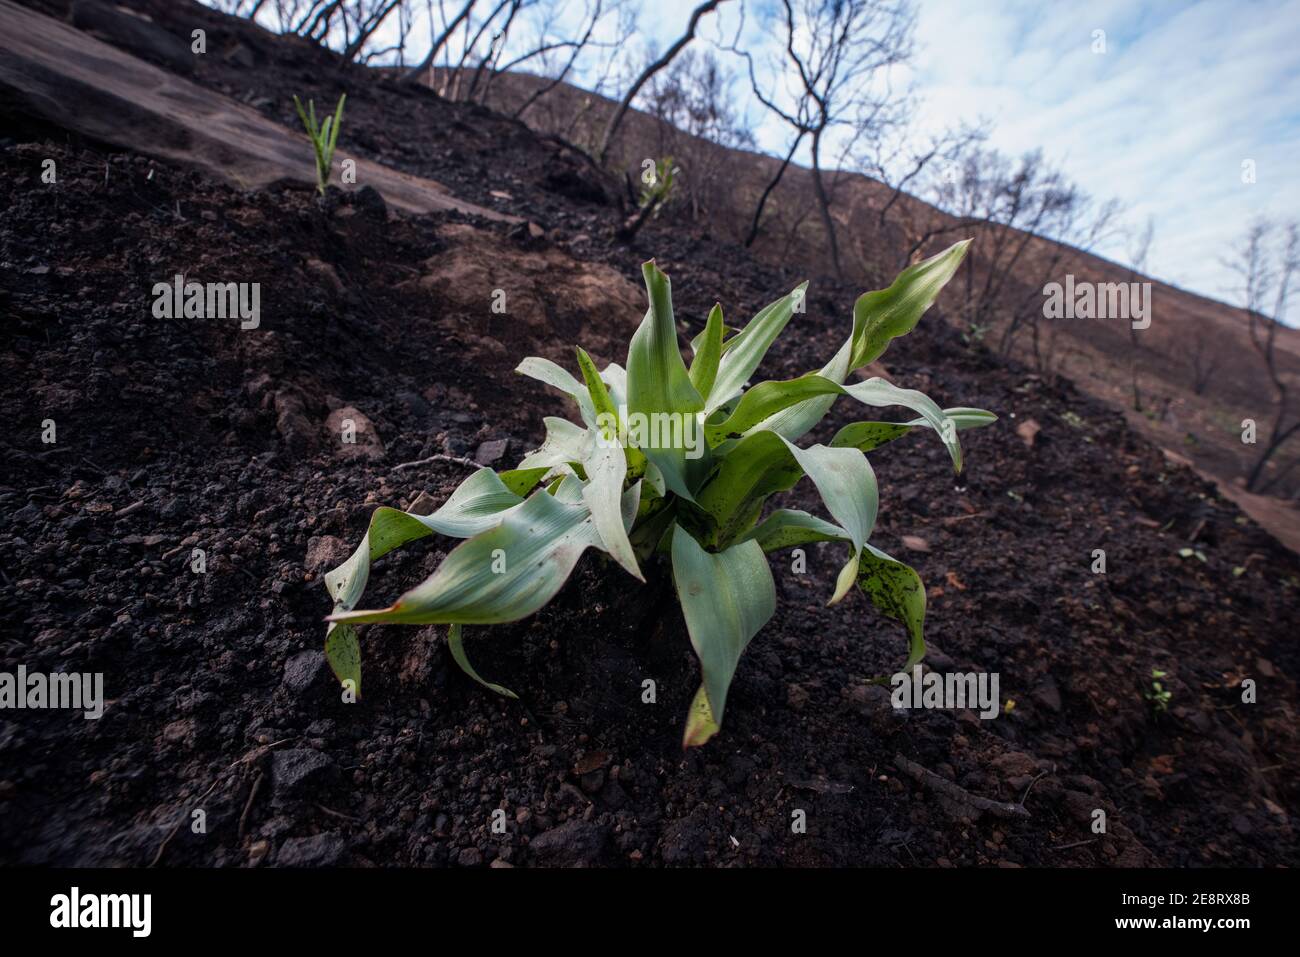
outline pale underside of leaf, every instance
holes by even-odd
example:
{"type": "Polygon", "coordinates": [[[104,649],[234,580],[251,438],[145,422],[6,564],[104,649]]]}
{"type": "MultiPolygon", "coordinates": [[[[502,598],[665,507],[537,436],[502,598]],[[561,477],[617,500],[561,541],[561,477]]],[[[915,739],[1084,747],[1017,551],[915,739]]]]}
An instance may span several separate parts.
{"type": "MultiPolygon", "coordinates": [[[[427,580],[407,593],[389,608],[346,612],[330,616],[332,620],[359,624],[385,622],[419,624],[441,623],[490,624],[515,621],[535,613],[559,591],[587,547],[604,548],[589,508],[582,500],[582,484],[567,478],[555,495],[537,491],[519,507],[506,512],[500,524],[458,545],[427,580]]],[[[629,528],[636,511],[640,490],[639,483],[622,495],[624,525],[629,528]]]]}
{"type": "MultiPolygon", "coordinates": [[[[775,586],[764,553],[755,541],[744,542],[722,552],[708,553],[680,526],[673,533],[671,550],[674,580],[692,644],[701,663],[704,689],[713,726],[719,727],[723,719],[727,692],[741,655],[749,642],[773,615],[776,601],[775,586]]],[[[698,721],[688,720],[688,733],[684,740],[685,744],[702,743],[698,721]]]]}

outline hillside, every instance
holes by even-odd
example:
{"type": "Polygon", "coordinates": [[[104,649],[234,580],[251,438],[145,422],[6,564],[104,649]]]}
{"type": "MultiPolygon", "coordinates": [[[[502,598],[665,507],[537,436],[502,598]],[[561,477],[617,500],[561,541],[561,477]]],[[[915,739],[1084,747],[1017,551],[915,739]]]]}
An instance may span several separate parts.
{"type": "MultiPolygon", "coordinates": [[[[1141,275],[1101,257],[1071,248],[1051,274],[1057,278],[1068,272],[1081,282],[1152,282],[1152,323],[1134,341],[1125,320],[1062,320],[1044,325],[1050,371],[1072,379],[1080,388],[1124,411],[1132,425],[1159,445],[1191,461],[1292,547],[1300,550],[1300,513],[1288,505],[1246,494],[1237,487],[1254,462],[1258,447],[1241,443],[1241,420],[1271,421],[1272,395],[1261,361],[1250,344],[1246,315],[1241,309],[1141,275]],[[1215,366],[1202,393],[1195,386],[1197,363],[1215,366]],[[1135,347],[1140,411],[1133,409],[1133,371],[1135,347]]],[[[741,243],[748,232],[757,199],[780,165],[779,158],[725,147],[667,126],[652,116],[633,109],[612,146],[611,160],[634,180],[644,158],[673,155],[685,182],[708,197],[699,205],[694,191],[679,204],[676,217],[700,224],[719,239],[741,243]]],[[[899,250],[907,248],[913,235],[906,228],[950,228],[956,218],[904,193],[882,227],[880,213],[893,191],[870,177],[849,171],[829,176],[846,274],[869,285],[880,285],[899,267],[899,250]]],[[[813,276],[830,269],[824,230],[816,217],[810,170],[792,163],[769,200],[753,254],[767,262],[792,262],[813,276]]],[[[525,112],[521,118],[541,132],[559,132],[578,143],[594,143],[615,104],[605,98],[562,83],[525,112]]],[[[494,83],[489,102],[513,114],[544,81],[531,75],[513,74],[494,83]]],[[[1300,379],[1300,331],[1287,329],[1278,336],[1281,366],[1289,377],[1300,379]]],[[[1039,263],[1054,254],[1054,244],[1032,239],[1016,274],[1040,277],[1039,263]]],[[[1036,280],[1010,287],[1005,298],[1039,309],[1043,299],[1036,280]]],[[[944,305],[957,322],[963,322],[965,290],[955,283],[945,293],[944,305]]],[[[1287,503],[1300,491],[1300,472],[1283,477],[1273,495],[1287,503]]],[[[1271,464],[1271,474],[1300,455],[1298,437],[1271,464]]],[[[1027,362],[1034,360],[1028,335],[1018,337],[1012,353],[1027,362]]],[[[982,334],[995,344],[1006,323],[1004,319],[982,334]]],[[[943,247],[951,232],[932,240],[927,253],[943,247]]]]}
{"type": "MultiPolygon", "coordinates": [[[[572,346],[618,362],[645,309],[640,263],[652,257],[671,278],[682,341],[698,334],[714,301],[739,325],[810,270],[742,249],[724,228],[660,218],[629,247],[616,241],[619,187],[571,147],[495,112],[361,70],[338,71],[332,55],[187,2],[149,0],[144,28],[97,4],[94,32],[74,28],[58,0],[0,1],[0,252],[0,409],[10,422],[0,462],[0,670],[102,671],[109,701],[98,722],[47,711],[0,718],[0,859],[4,864],[231,866],[1271,866],[1300,864],[1297,698],[1300,559],[1085,386],[1045,377],[963,335],[946,298],[880,359],[879,373],[940,403],[994,409],[999,423],[964,435],[967,469],[955,480],[941,444],[911,436],[874,455],[882,504],[873,541],[916,566],[927,586],[928,668],[999,673],[1001,713],[896,709],[872,677],[894,671],[907,651],[903,631],[857,595],[826,608],[841,555],[810,546],[806,575],[773,557],[779,610],[740,661],[723,733],[704,748],[681,750],[681,722],[699,672],[662,563],[641,586],[592,552],[552,605],[515,625],[468,629],[475,666],[520,695],[516,702],[486,692],[454,666],[442,626],[366,629],[366,697],[345,705],[320,653],[329,600],[320,578],[360,540],[373,507],[444,499],[476,463],[511,466],[543,439],[543,416],[563,414],[559,395],[511,372],[529,354],[574,367],[572,346]],[[149,290],[177,274],[263,283],[262,325],[155,318],[149,290]],[[384,166],[384,178],[315,198],[308,142],[297,133],[290,93],[331,103],[348,93],[339,155],[384,166]],[[263,137],[227,138],[218,162],[159,101],[165,88],[197,115],[244,116],[263,137]],[[234,176],[283,132],[302,154],[255,187],[234,176]],[[142,60],[92,97],[82,67],[119,57],[142,60]],[[208,55],[174,63],[165,52],[198,23],[208,32],[208,55]],[[54,37],[76,53],[65,67],[30,68],[54,37]],[[364,442],[341,446],[333,435],[341,414],[363,423],[364,442]],[[1167,672],[1168,710],[1151,707],[1152,670],[1167,672]],[[414,210],[383,184],[399,182],[430,206],[414,210]],[[43,419],[58,422],[57,446],[41,444],[43,419]],[[495,289],[510,293],[506,314],[491,311],[495,289]],[[201,805],[206,833],[181,825],[201,805]],[[806,812],[807,833],[791,833],[791,812],[806,812]],[[46,158],[59,170],[57,185],[39,180],[46,158]],[[642,701],[645,678],[657,680],[658,701],[642,701]],[[1258,685],[1258,703],[1242,702],[1243,681],[1258,685]],[[192,571],[193,548],[205,550],[206,573],[192,571]],[[1101,547],[1108,572],[1090,570],[1101,547]]],[[[807,304],[759,371],[783,379],[819,367],[846,337],[863,283],[814,275],[807,304]]],[[[432,571],[451,545],[440,537],[383,558],[371,588],[394,597],[432,571]]],[[[1229,329],[1233,312],[1170,289],[1168,300],[1229,329]]],[[[809,439],[822,443],[858,414],[838,406],[809,439]]],[[[819,508],[806,485],[793,504],[819,508]]]]}

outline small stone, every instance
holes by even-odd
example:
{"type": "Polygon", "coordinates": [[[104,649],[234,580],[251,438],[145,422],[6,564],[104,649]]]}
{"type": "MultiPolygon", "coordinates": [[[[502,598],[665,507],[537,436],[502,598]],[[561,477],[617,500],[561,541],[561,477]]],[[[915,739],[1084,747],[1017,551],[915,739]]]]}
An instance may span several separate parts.
{"type": "Polygon", "coordinates": [[[508,445],[508,439],[493,439],[480,444],[475,455],[475,461],[482,465],[490,465],[500,460],[505,455],[508,445]]]}
{"type": "Polygon", "coordinates": [[[183,741],[194,733],[195,723],[193,719],[180,719],[170,723],[164,728],[162,736],[164,740],[170,743],[178,743],[183,741]]]}
{"type": "Polygon", "coordinates": [[[301,695],[307,692],[324,672],[327,666],[323,653],[318,649],[307,649],[286,660],[284,671],[284,686],[294,695],[301,695]]]}
{"type": "Polygon", "coordinates": [[[437,500],[426,491],[421,491],[413,503],[405,511],[415,515],[428,515],[433,513],[439,506],[437,500]]]}
{"type": "Polygon", "coordinates": [[[252,843],[249,848],[249,857],[248,862],[249,866],[257,866],[268,854],[270,847],[269,841],[262,839],[252,843]]]}
{"type": "Polygon", "coordinates": [[[1053,712],[1060,713],[1062,709],[1062,701],[1059,689],[1054,680],[1051,676],[1047,676],[1035,688],[1031,693],[1031,697],[1035,702],[1053,712]]]}
{"type": "Polygon", "coordinates": [[[347,845],[343,838],[337,833],[323,833],[307,837],[289,838],[282,845],[276,860],[276,867],[325,867],[338,864],[346,853],[347,845]]]}
{"type": "Polygon", "coordinates": [[[1035,444],[1037,435],[1041,432],[1041,427],[1034,419],[1030,418],[1023,421],[1016,428],[1016,434],[1020,437],[1027,447],[1032,448],[1035,444]]]}
{"type": "Polygon", "coordinates": [[[332,569],[343,562],[349,555],[348,545],[341,539],[331,535],[312,536],[308,541],[304,567],[309,572],[315,573],[332,569]]]}
{"type": "Polygon", "coordinates": [[[326,755],[316,750],[303,748],[273,752],[271,767],[274,797],[279,800],[290,798],[329,779],[336,770],[333,761],[326,755]]]}
{"type": "Polygon", "coordinates": [[[540,864],[554,866],[591,866],[600,863],[608,835],[605,830],[590,822],[574,819],[537,835],[528,846],[540,864]]]}
{"type": "Polygon", "coordinates": [[[351,406],[343,406],[330,412],[325,423],[325,429],[336,455],[344,459],[364,459],[375,461],[382,459],[385,454],[385,447],[372,422],[359,410],[351,406]]]}
{"type": "Polygon", "coordinates": [[[463,849],[458,853],[457,862],[461,867],[477,867],[482,865],[483,857],[482,852],[477,848],[472,847],[463,849]]]}

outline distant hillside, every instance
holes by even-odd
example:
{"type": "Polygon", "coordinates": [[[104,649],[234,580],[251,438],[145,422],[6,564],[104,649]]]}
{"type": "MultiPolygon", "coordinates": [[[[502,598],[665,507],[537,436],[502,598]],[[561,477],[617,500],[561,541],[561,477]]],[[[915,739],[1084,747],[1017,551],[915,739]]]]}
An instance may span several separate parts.
{"type": "MultiPolygon", "coordinates": [[[[1051,371],[1070,377],[1088,391],[1124,409],[1135,424],[1164,447],[1187,458],[1226,486],[1243,477],[1259,447],[1241,444],[1241,420],[1254,417],[1264,431],[1272,415],[1272,399],[1261,361],[1250,345],[1244,310],[1132,272],[1127,266],[1070,248],[1052,274],[1100,283],[1151,281],[1152,323],[1137,338],[1137,356],[1126,320],[1044,320],[1040,349],[1052,349],[1051,371]],[[1196,364],[1216,366],[1201,395],[1194,387],[1196,364]],[[1134,364],[1142,411],[1133,408],[1134,364]]],[[[642,111],[631,112],[609,154],[614,167],[624,170],[630,196],[643,159],[671,154],[682,169],[683,195],[672,215],[721,239],[743,242],[759,195],[781,163],[777,157],[729,148],[677,131],[642,111]]],[[[915,197],[903,197],[883,229],[878,216],[892,191],[876,180],[853,172],[829,175],[834,192],[833,209],[845,275],[868,286],[882,283],[896,271],[905,243],[898,222],[956,221],[915,197]]],[[[761,233],[753,247],[759,258],[796,264],[812,276],[829,271],[829,251],[815,207],[810,170],[792,163],[766,205],[761,233]]],[[[563,83],[535,103],[520,117],[531,126],[590,149],[614,105],[609,99],[563,83]]],[[[547,80],[530,75],[514,74],[499,78],[491,89],[491,107],[511,114],[547,80]]],[[[1278,339],[1287,373],[1300,377],[1300,332],[1286,329],[1278,339]]],[[[1027,248],[1021,273],[1041,275],[1033,266],[1057,248],[1056,244],[1034,238],[1027,248]]],[[[959,321],[970,294],[958,277],[945,294],[944,306],[959,321]]],[[[1007,297],[1031,305],[1042,300],[1041,289],[1023,284],[1007,297]]],[[[1293,500],[1300,491],[1300,469],[1278,484],[1282,497],[1293,500]]],[[[1274,457],[1281,466],[1300,454],[1300,440],[1274,457]]],[[[929,253],[962,235],[954,232],[930,242],[929,253]]],[[[1026,335],[1013,351],[1030,360],[1031,344],[1026,335]]],[[[976,245],[971,269],[980,270],[980,248],[976,245]]],[[[983,333],[995,345],[998,328],[983,333]]]]}

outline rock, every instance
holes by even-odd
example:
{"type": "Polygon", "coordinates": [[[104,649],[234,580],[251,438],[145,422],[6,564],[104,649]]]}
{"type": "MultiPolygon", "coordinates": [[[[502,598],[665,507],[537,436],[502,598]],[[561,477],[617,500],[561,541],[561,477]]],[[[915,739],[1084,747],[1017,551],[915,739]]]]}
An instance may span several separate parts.
{"type": "Polygon", "coordinates": [[[311,451],[316,444],[315,432],[306,413],[304,400],[295,390],[284,389],[277,392],[274,397],[274,408],[277,416],[276,425],[277,430],[290,452],[295,455],[303,455],[311,451]]]}
{"type": "Polygon", "coordinates": [[[956,667],[956,663],[954,659],[933,645],[928,645],[926,653],[925,662],[932,670],[940,672],[947,672],[952,670],[956,667]]]}
{"type": "Polygon", "coordinates": [[[72,9],[71,16],[73,25],[83,31],[94,35],[143,59],[184,75],[192,75],[195,59],[188,43],[149,20],[123,8],[92,0],[77,0],[72,9]]]}
{"type": "Polygon", "coordinates": [[[574,763],[574,774],[580,777],[608,767],[611,762],[611,757],[607,752],[596,750],[586,753],[574,763]]]}
{"type": "Polygon", "coordinates": [[[372,422],[359,410],[351,406],[344,406],[331,412],[325,421],[325,429],[337,455],[344,459],[366,459],[377,462],[385,455],[385,447],[372,422]]]}
{"type": "Polygon", "coordinates": [[[307,837],[289,838],[282,845],[276,859],[276,867],[325,867],[337,865],[347,852],[347,843],[339,833],[328,832],[307,837]]]}
{"type": "Polygon", "coordinates": [[[304,565],[305,570],[312,573],[329,571],[344,561],[350,554],[349,545],[335,535],[312,536],[308,541],[304,565]]]}
{"type": "Polygon", "coordinates": [[[478,867],[482,865],[483,859],[482,852],[476,847],[462,849],[457,856],[457,863],[463,867],[478,867]]]}
{"type": "Polygon", "coordinates": [[[1031,697],[1035,702],[1053,712],[1060,713],[1062,709],[1062,701],[1059,689],[1053,678],[1049,675],[1040,682],[1031,693],[1031,697]]]}
{"type": "Polygon", "coordinates": [[[257,65],[257,60],[253,51],[242,43],[238,43],[223,55],[223,59],[228,63],[246,70],[253,70],[257,65]]]}
{"type": "Polygon", "coordinates": [[[308,258],[304,264],[307,272],[330,291],[336,294],[341,294],[344,290],[344,286],[333,266],[321,260],[314,258],[308,258]]]}
{"type": "Polygon", "coordinates": [[[308,649],[293,656],[285,662],[283,684],[294,695],[304,695],[324,673],[327,667],[327,663],[323,653],[318,649],[308,649]]]}
{"type": "Polygon", "coordinates": [[[402,687],[408,689],[426,688],[432,676],[436,656],[445,641],[441,626],[427,626],[417,631],[412,637],[406,654],[403,659],[399,674],[399,681],[402,687]]]}
{"type": "Polygon", "coordinates": [[[1016,433],[1024,442],[1027,447],[1032,448],[1036,442],[1036,438],[1041,430],[1041,426],[1033,418],[1022,421],[1016,428],[1016,433]]]}
{"type": "Polygon", "coordinates": [[[578,819],[573,819],[533,837],[529,847],[538,863],[545,866],[570,867],[594,866],[600,862],[606,847],[608,835],[606,830],[592,823],[578,819]]]}
{"type": "Polygon", "coordinates": [[[271,770],[274,800],[281,801],[294,798],[306,790],[328,783],[335,775],[337,770],[332,760],[320,751],[304,748],[272,752],[271,770]]]}
{"type": "Polygon", "coordinates": [[[903,535],[900,540],[904,547],[912,551],[923,552],[928,552],[931,550],[928,541],[918,536],[912,535],[903,535]]]}
{"type": "Polygon", "coordinates": [[[428,515],[433,513],[439,506],[438,500],[425,491],[421,491],[415,500],[405,511],[415,515],[428,515]]]}
{"type": "Polygon", "coordinates": [[[897,711],[893,708],[890,690],[883,686],[875,684],[853,686],[849,692],[849,698],[855,709],[865,716],[891,715],[895,713],[906,714],[906,711],[897,711]]]}
{"type": "Polygon", "coordinates": [[[502,439],[484,441],[479,446],[474,458],[480,465],[490,465],[500,460],[505,455],[508,445],[508,440],[502,439]]]}
{"type": "Polygon", "coordinates": [[[703,863],[708,844],[708,837],[703,821],[703,815],[697,811],[686,817],[668,823],[663,829],[659,844],[660,853],[664,863],[669,866],[682,866],[703,863]]]}
{"type": "Polygon", "coordinates": [[[266,857],[269,852],[270,846],[270,842],[264,839],[255,841],[250,845],[249,849],[248,866],[254,867],[260,864],[266,857]]]}
{"type": "Polygon", "coordinates": [[[990,762],[991,766],[1007,778],[1030,776],[1037,773],[1039,769],[1039,762],[1031,756],[1022,752],[1011,751],[1001,754],[990,762]]]}

